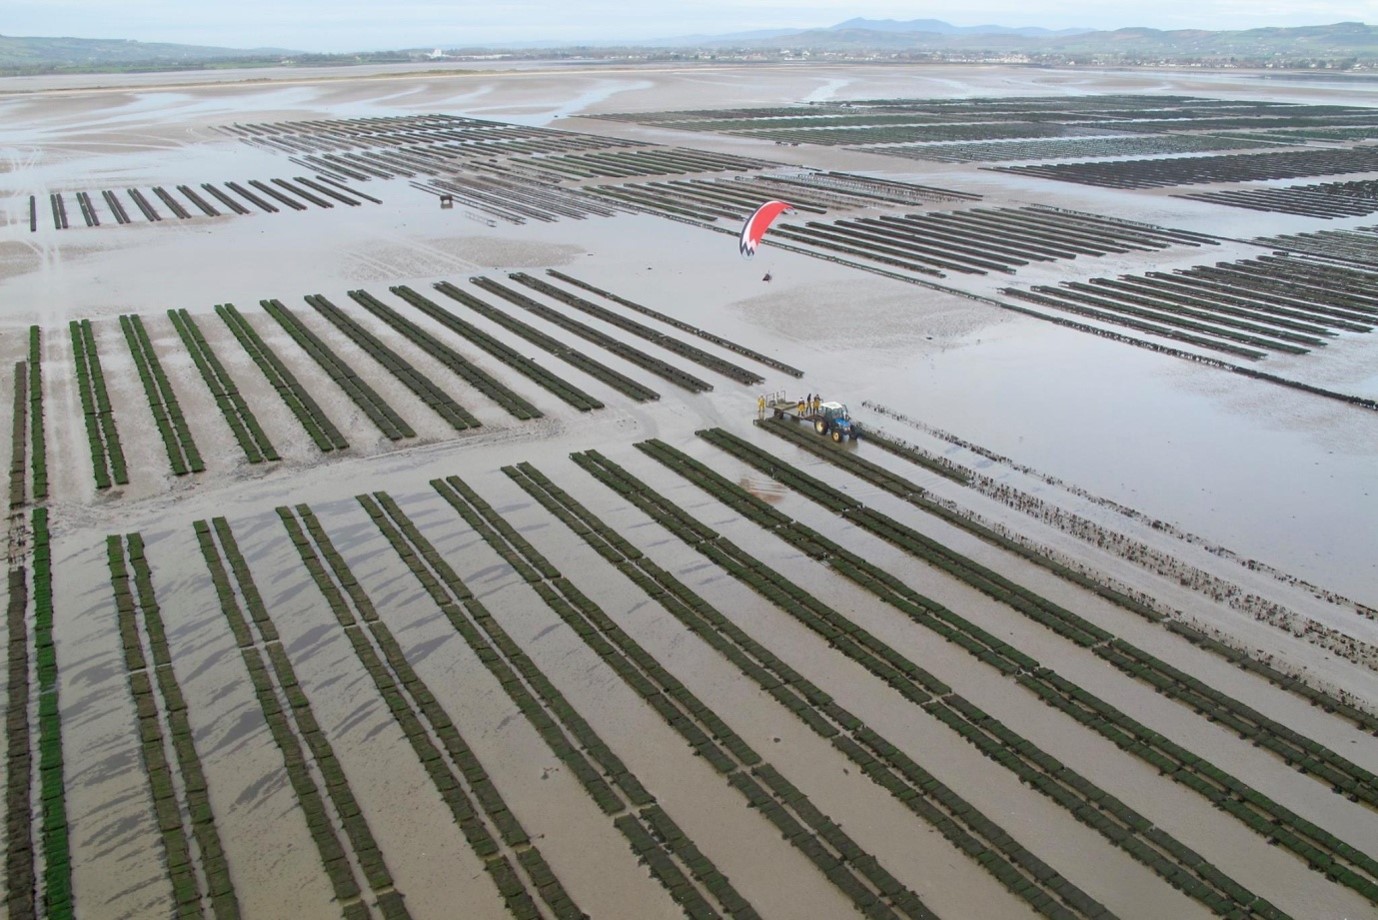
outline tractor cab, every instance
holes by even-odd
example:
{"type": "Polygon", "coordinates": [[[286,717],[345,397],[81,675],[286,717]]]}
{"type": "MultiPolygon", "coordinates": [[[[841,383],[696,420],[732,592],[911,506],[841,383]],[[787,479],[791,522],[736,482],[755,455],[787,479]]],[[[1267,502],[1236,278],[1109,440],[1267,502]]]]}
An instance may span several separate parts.
{"type": "Polygon", "coordinates": [[[829,422],[836,420],[848,421],[850,418],[846,405],[836,402],[825,402],[820,405],[820,412],[823,420],[829,422]]]}
{"type": "Polygon", "coordinates": [[[834,442],[840,442],[845,439],[856,440],[859,436],[859,427],[853,424],[846,406],[837,402],[825,402],[820,405],[819,412],[815,417],[815,429],[819,434],[830,435],[834,442]]]}

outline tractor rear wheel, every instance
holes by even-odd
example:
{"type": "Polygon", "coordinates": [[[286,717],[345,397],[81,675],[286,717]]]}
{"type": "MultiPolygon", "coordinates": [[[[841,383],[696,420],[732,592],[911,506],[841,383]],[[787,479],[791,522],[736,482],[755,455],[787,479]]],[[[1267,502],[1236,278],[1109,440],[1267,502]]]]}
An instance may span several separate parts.
{"type": "Polygon", "coordinates": [[[825,422],[821,420],[817,420],[815,423],[815,429],[818,434],[825,434],[827,429],[826,428],[825,422]]]}

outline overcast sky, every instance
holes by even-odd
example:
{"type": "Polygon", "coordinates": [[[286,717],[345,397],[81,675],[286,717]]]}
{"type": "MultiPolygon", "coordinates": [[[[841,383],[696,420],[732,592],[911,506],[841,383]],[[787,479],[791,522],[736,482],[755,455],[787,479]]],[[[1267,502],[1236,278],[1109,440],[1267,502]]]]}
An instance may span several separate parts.
{"type": "Polygon", "coordinates": [[[1077,0],[972,0],[958,9],[952,5],[876,0],[863,5],[853,0],[751,0],[747,3],[718,0],[497,0],[227,0],[0,0],[0,34],[11,36],[59,36],[132,39],[236,47],[273,47],[312,51],[344,51],[458,45],[527,40],[610,41],[698,34],[719,34],[760,29],[825,27],[858,16],[875,19],[937,19],[960,25],[1114,28],[1127,27],[1226,29],[1324,24],[1342,21],[1378,22],[1378,0],[1161,0],[1132,11],[1131,5],[1077,0]]]}

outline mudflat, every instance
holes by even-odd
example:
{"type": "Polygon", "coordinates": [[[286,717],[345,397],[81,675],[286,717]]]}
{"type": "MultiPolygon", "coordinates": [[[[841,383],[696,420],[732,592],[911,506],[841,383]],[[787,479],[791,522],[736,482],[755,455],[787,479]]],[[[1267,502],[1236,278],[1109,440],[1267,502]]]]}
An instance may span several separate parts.
{"type": "Polygon", "coordinates": [[[10,916],[688,917],[1364,916],[1378,909],[1378,398],[1375,264],[1354,255],[1372,216],[1320,214],[1309,189],[1266,211],[1180,195],[1364,180],[1358,167],[1311,166],[1326,151],[1364,156],[1365,109],[1378,113],[1378,83],[1252,74],[961,66],[537,66],[14,79],[0,83],[0,402],[10,471],[6,888],[10,916]],[[1150,188],[1094,184],[1095,164],[1144,160],[1135,176],[1207,154],[1243,164],[1286,152],[1278,177],[1206,182],[1182,172],[1150,188]],[[799,200],[747,262],[734,239],[749,200],[767,191],[799,200]],[[860,439],[822,437],[790,415],[808,394],[846,403],[860,439]],[[995,146],[1055,137],[1069,155],[1011,162],[995,146]],[[1210,151],[1142,156],[1145,135],[1212,139],[1210,151]],[[1126,143],[1121,157],[1075,153],[1085,136],[1126,143]],[[1070,181],[1000,167],[1050,163],[1082,170],[1070,181]]]}

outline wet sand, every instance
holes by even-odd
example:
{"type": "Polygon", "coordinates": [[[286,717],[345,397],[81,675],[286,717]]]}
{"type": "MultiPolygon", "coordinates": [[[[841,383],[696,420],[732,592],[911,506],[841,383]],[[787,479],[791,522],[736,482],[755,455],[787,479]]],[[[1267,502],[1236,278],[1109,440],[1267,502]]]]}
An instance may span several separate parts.
{"type": "MultiPolygon", "coordinates": [[[[407,70],[11,79],[0,85],[0,460],[8,460],[13,365],[42,326],[57,638],[75,900],[82,916],[146,917],[174,906],[122,656],[103,542],[108,534],[141,532],[218,826],[245,917],[340,916],[320,860],[194,539],[193,521],[227,517],[321,727],[413,917],[508,916],[496,891],[305,568],[273,509],[305,502],[318,517],[414,667],[574,899],[592,917],[672,918],[683,913],[421,588],[353,496],[387,490],[495,618],[762,917],[844,917],[856,914],[846,897],[593,653],[426,483],[459,474],[584,593],[940,917],[1024,917],[1030,908],[647,596],[499,471],[527,461],[1118,917],[1203,917],[1210,913],[585,473],[566,457],[594,448],[1295,917],[1364,916],[1374,907],[638,452],[629,445],[655,436],[769,498],[776,506],[1371,856],[1378,817],[969,586],[815,505],[693,436],[721,426],[1080,615],[1371,771],[1378,771],[1378,738],[751,426],[757,394],[787,388],[848,403],[866,424],[1076,513],[1336,634],[1378,646],[1378,626],[1354,605],[1378,606],[1378,414],[1058,327],[959,295],[987,292],[978,281],[936,291],[766,246],[750,264],[727,236],[647,215],[488,226],[397,180],[352,183],[384,204],[85,228],[70,192],[289,177],[305,172],[215,129],[225,124],[442,112],[865,173],[986,195],[989,206],[1046,204],[1236,238],[1364,225],[1362,218],[1323,222],[831,148],[689,133],[592,118],[613,112],[724,108],[857,98],[1171,92],[1238,99],[1378,105],[1378,83],[1265,80],[1258,75],[1019,69],[994,67],[468,67],[459,74],[407,70]],[[757,371],[766,381],[752,388],[728,381],[595,319],[590,325],[713,381],[711,393],[691,395],[586,342],[573,345],[662,394],[657,402],[637,403],[431,289],[445,279],[472,293],[471,276],[554,268],[806,370],[802,381],[693,339],[695,345],[757,371]],[[91,318],[132,482],[97,492],[66,322],[91,318]],[[206,462],[205,473],[175,477],[116,317],[140,313],[206,462]],[[164,311],[189,309],[283,459],[248,464],[164,311]],[[212,307],[233,302],[350,441],[341,454],[322,455],[212,307]],[[417,438],[394,445],[258,304],[278,297],[415,428],[417,438]],[[319,292],[379,337],[482,420],[460,434],[301,299],[319,292]],[[362,286],[531,402],[545,414],[521,423],[348,298],[362,286]],[[606,403],[582,414],[386,290],[403,283],[606,403]],[[55,230],[47,192],[66,192],[71,229],[55,230]],[[1012,460],[1003,464],[939,439],[942,430],[1012,460]],[[38,195],[39,231],[29,232],[28,197],[38,195]],[[913,417],[926,431],[861,404],[913,417]]],[[[1332,654],[1320,645],[861,442],[859,453],[935,495],[1154,599],[1288,672],[1378,709],[1378,665],[1332,654]]],[[[1348,334],[1329,348],[1301,357],[1268,357],[1266,370],[1368,398],[1378,397],[1375,336],[1348,334]]],[[[1206,253],[1183,250],[1056,262],[1019,275],[1043,283],[1236,259],[1256,249],[1228,241],[1206,253]]],[[[558,339],[568,333],[517,308],[511,314],[558,339]]]]}

